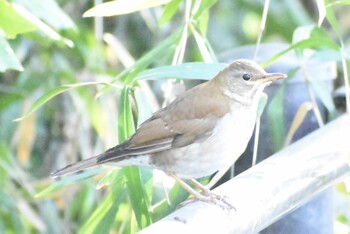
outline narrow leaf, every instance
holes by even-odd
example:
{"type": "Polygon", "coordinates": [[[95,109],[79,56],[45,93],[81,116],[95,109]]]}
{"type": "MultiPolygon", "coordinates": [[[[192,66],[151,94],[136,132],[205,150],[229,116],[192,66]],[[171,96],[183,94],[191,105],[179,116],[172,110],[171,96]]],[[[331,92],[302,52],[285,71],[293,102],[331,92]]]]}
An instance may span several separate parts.
{"type": "Polygon", "coordinates": [[[32,31],[36,29],[36,26],[30,22],[29,22],[20,14],[14,9],[13,5],[4,0],[0,0],[0,29],[2,29],[5,33],[8,38],[14,38],[19,34],[28,32],[32,31]]]}
{"type": "Polygon", "coordinates": [[[104,82],[81,82],[83,83],[70,84],[59,86],[52,89],[43,94],[42,96],[35,101],[26,114],[19,118],[15,119],[15,121],[19,121],[29,116],[30,115],[47,102],[56,96],[62,93],[72,89],[84,86],[93,85],[103,84],[104,85],[111,85],[111,84],[104,82]]]}
{"type": "Polygon", "coordinates": [[[267,103],[268,97],[269,96],[265,93],[262,93],[262,94],[259,99],[258,107],[257,112],[257,118],[261,118],[260,117],[262,114],[264,110],[267,103]]]}
{"type": "Polygon", "coordinates": [[[115,218],[119,208],[119,206],[124,199],[126,194],[121,192],[124,184],[123,181],[122,174],[115,172],[114,175],[113,186],[111,186],[111,189],[106,197],[103,201],[94,212],[83,226],[79,229],[78,233],[84,234],[91,233],[109,233],[111,228],[114,223],[115,218]]]}
{"type": "Polygon", "coordinates": [[[163,13],[159,21],[159,24],[162,25],[172,19],[180,5],[182,1],[183,0],[171,0],[164,8],[163,13]]]}
{"type": "Polygon", "coordinates": [[[279,58],[281,57],[290,51],[294,49],[301,49],[312,48],[323,47],[334,50],[339,51],[339,46],[334,42],[330,40],[326,39],[314,38],[309,38],[311,39],[306,39],[298,42],[290,46],[290,47],[283,51],[275,55],[271,58],[262,64],[263,67],[269,66],[271,64],[279,58]]]}
{"type": "Polygon", "coordinates": [[[324,0],[316,0],[319,15],[318,24],[319,28],[321,26],[323,21],[326,16],[326,9],[324,0]]]}
{"type": "Polygon", "coordinates": [[[82,181],[88,178],[96,175],[106,170],[102,169],[91,169],[93,170],[88,170],[83,172],[83,173],[74,174],[69,176],[66,176],[47,187],[35,195],[35,197],[40,198],[42,198],[51,197],[53,193],[54,193],[65,187],[78,181],[82,181]]]}
{"type": "Polygon", "coordinates": [[[170,2],[172,0],[131,0],[133,1],[127,0],[119,0],[117,1],[112,1],[100,4],[90,9],[86,12],[84,13],[83,17],[88,17],[101,16],[106,17],[110,16],[127,14],[154,7],[166,4],[170,2]]]}
{"type": "Polygon", "coordinates": [[[194,25],[190,25],[190,28],[193,35],[195,39],[200,52],[204,61],[209,63],[214,61],[213,60],[212,57],[209,51],[209,50],[206,45],[206,41],[204,37],[197,31],[196,30],[193,26],[194,25]]]}
{"type": "Polygon", "coordinates": [[[292,141],[295,134],[300,127],[301,125],[304,121],[309,111],[312,110],[313,106],[314,105],[310,102],[305,102],[298,108],[297,112],[294,117],[290,127],[287,134],[284,145],[284,147],[288,146],[292,141]]]}
{"type": "MultiPolygon", "coordinates": [[[[14,52],[3,35],[3,34],[0,30],[0,72],[4,72],[9,69],[15,69],[13,70],[23,71],[23,68],[20,62],[16,56],[14,52]]],[[[0,21],[1,23],[1,19],[0,21]]]]}
{"type": "Polygon", "coordinates": [[[339,1],[334,1],[330,3],[328,3],[326,4],[326,8],[328,8],[336,6],[346,5],[350,5],[350,0],[337,0],[339,1]]]}
{"type": "Polygon", "coordinates": [[[337,34],[338,37],[341,38],[340,29],[335,13],[334,9],[330,7],[326,8],[326,17],[328,21],[333,29],[337,34]]]}
{"type": "Polygon", "coordinates": [[[197,62],[193,63],[185,63],[177,65],[169,66],[165,66],[157,68],[147,70],[141,73],[137,76],[136,80],[156,80],[174,78],[178,79],[203,80],[210,80],[228,65],[224,63],[208,63],[197,62]]]}
{"type": "Polygon", "coordinates": [[[70,18],[68,14],[67,14],[63,11],[55,0],[47,0],[43,1],[39,0],[14,0],[15,3],[17,3],[25,8],[30,12],[37,17],[41,19],[56,29],[72,29],[76,28],[76,27],[73,22],[70,18]]]}
{"type": "MultiPolygon", "coordinates": [[[[136,167],[126,167],[122,169],[126,178],[126,183],[129,194],[130,199],[136,218],[138,225],[140,229],[148,226],[151,222],[151,217],[149,211],[149,203],[145,188],[141,180],[140,169],[136,167]]],[[[121,142],[128,138],[135,130],[134,126],[134,122],[130,100],[130,87],[125,87],[122,91],[120,98],[119,105],[118,120],[119,128],[119,141],[121,142]]]]}

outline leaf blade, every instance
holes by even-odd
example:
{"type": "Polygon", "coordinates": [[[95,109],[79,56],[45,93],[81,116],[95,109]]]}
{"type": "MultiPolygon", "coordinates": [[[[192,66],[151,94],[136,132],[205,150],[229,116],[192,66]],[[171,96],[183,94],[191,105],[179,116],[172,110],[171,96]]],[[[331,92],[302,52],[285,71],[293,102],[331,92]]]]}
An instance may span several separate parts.
{"type": "Polygon", "coordinates": [[[49,90],[50,91],[45,92],[42,96],[37,99],[29,109],[23,116],[16,119],[13,121],[20,121],[25,118],[32,114],[34,112],[47,102],[58,95],[69,90],[80,87],[84,86],[93,85],[103,84],[104,85],[112,85],[106,82],[81,82],[83,83],[68,84],[59,86],[49,90]]]}
{"type": "Polygon", "coordinates": [[[166,4],[170,2],[170,0],[135,0],[131,1],[127,0],[120,0],[118,1],[112,1],[100,4],[90,9],[83,14],[83,17],[97,17],[95,16],[105,17],[118,15],[122,15],[131,13],[150,8],[166,4]]]}
{"type": "Polygon", "coordinates": [[[212,79],[215,75],[228,65],[224,63],[208,63],[196,62],[194,63],[185,63],[177,65],[167,66],[156,68],[150,69],[140,73],[136,78],[136,80],[156,80],[174,78],[179,79],[202,80],[208,80],[212,79]]]}
{"type": "MultiPolygon", "coordinates": [[[[147,194],[144,186],[141,180],[140,169],[136,167],[127,167],[121,168],[126,178],[126,185],[128,190],[131,203],[137,222],[139,229],[143,228],[147,226],[151,223],[151,216],[149,212],[149,203],[147,194]]],[[[119,104],[118,119],[118,131],[119,141],[121,142],[128,138],[135,130],[130,100],[130,87],[126,86],[122,91],[120,98],[119,104]]]]}

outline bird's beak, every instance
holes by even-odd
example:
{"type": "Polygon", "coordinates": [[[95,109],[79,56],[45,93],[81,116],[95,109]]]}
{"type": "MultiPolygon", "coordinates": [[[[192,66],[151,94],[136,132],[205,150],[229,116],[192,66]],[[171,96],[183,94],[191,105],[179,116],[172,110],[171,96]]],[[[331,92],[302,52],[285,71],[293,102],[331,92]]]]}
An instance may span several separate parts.
{"type": "Polygon", "coordinates": [[[286,75],[282,73],[268,73],[262,77],[263,78],[259,80],[264,83],[266,82],[269,82],[281,79],[287,78],[287,75],[286,75]]]}

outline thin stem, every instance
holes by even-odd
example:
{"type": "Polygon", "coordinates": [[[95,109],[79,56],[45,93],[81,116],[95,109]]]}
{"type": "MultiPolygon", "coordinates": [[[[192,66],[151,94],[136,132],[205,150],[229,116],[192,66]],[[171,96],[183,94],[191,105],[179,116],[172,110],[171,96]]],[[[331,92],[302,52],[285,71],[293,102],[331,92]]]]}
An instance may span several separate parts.
{"type": "Polygon", "coordinates": [[[340,40],[341,47],[342,65],[344,76],[345,91],[346,105],[346,112],[349,113],[350,113],[350,94],[349,79],[347,67],[346,61],[346,57],[347,57],[344,45],[343,40],[340,40]]]}
{"type": "Polygon", "coordinates": [[[265,29],[266,21],[269,7],[270,1],[271,0],[265,0],[263,12],[260,26],[260,30],[259,35],[257,41],[256,48],[254,53],[253,60],[256,60],[257,55],[261,41],[262,36],[265,29]]]}
{"type": "Polygon", "coordinates": [[[253,153],[252,158],[252,166],[256,165],[257,160],[257,156],[259,141],[260,129],[261,119],[259,116],[256,120],[255,130],[254,139],[253,153]]]}

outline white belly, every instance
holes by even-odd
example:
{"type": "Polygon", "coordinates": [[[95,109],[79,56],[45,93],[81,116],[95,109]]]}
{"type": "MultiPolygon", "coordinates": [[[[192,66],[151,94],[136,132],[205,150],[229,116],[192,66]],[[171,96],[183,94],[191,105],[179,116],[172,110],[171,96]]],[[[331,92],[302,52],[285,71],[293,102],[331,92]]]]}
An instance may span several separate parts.
{"type": "Polygon", "coordinates": [[[210,175],[219,170],[233,164],[244,151],[251,136],[254,128],[255,120],[255,115],[250,113],[249,115],[240,112],[238,117],[233,114],[228,114],[219,122],[215,131],[208,139],[202,142],[194,143],[185,147],[177,148],[158,153],[151,158],[154,163],[154,167],[162,170],[166,172],[171,172],[182,178],[198,178],[210,175]],[[249,118],[246,116],[252,116],[249,118]]]}

